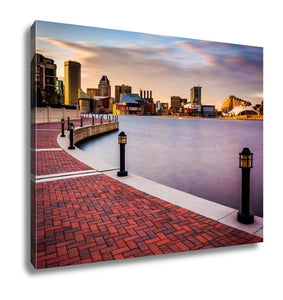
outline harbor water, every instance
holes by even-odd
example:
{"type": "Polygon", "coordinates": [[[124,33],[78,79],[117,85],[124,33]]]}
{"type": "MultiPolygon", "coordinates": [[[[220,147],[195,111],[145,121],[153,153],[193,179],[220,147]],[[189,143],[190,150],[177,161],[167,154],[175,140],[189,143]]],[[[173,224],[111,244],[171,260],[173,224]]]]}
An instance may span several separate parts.
{"type": "Polygon", "coordinates": [[[228,120],[217,119],[171,118],[148,116],[119,116],[119,131],[95,138],[79,145],[81,149],[90,155],[113,165],[119,168],[119,153],[118,136],[119,132],[124,131],[128,138],[126,149],[126,170],[154,181],[168,186],[233,208],[240,209],[241,197],[241,170],[239,166],[239,153],[244,147],[248,147],[254,155],[254,166],[251,170],[250,209],[256,215],[263,216],[263,121],[228,120]]]}

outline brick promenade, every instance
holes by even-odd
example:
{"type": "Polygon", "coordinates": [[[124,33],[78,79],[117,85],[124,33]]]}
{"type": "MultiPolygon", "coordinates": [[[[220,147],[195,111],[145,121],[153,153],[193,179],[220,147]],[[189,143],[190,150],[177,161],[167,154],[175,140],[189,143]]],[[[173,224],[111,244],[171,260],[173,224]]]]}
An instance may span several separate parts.
{"type": "MultiPolygon", "coordinates": [[[[59,173],[74,172],[92,169],[74,158],[59,148],[56,140],[61,128],[61,123],[51,124],[39,124],[36,128],[36,143],[33,148],[37,149],[36,154],[37,167],[34,176],[50,175],[50,180],[42,182],[39,180],[34,183],[36,195],[35,200],[36,226],[35,247],[32,251],[35,255],[34,263],[36,268],[45,268],[136,257],[212,248],[218,247],[261,242],[261,238],[228,226],[167,202],[135,189],[103,174],[61,179],[51,176],[59,173]]],[[[79,127],[79,121],[74,121],[75,125],[79,127]]],[[[91,123],[88,119],[84,124],[91,123]]]]}

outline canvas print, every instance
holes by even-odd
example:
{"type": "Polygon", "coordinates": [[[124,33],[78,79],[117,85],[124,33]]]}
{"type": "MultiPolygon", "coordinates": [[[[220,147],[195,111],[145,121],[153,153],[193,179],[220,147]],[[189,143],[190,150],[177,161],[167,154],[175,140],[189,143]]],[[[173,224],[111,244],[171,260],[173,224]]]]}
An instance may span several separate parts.
{"type": "Polygon", "coordinates": [[[191,251],[263,242],[263,47],[192,39],[40,21],[36,21],[31,28],[31,254],[31,263],[37,269],[128,259],[157,255],[186,252],[189,256],[191,251]]]}

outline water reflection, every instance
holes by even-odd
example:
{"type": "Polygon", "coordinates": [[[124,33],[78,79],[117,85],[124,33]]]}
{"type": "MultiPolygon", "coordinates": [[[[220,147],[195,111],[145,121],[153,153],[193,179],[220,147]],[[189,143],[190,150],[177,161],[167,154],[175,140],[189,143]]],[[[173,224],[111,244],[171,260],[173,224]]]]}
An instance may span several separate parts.
{"type": "MultiPolygon", "coordinates": [[[[126,146],[126,167],[128,171],[169,186],[201,197],[222,204],[239,209],[241,198],[241,170],[238,166],[238,155],[244,147],[248,147],[254,154],[254,167],[251,171],[251,211],[257,215],[262,216],[263,203],[263,123],[259,121],[245,121],[210,119],[183,119],[152,117],[120,117],[120,131],[125,131],[128,137],[128,142],[126,146]]],[[[118,131],[84,143],[79,147],[90,154],[119,167],[119,149],[117,141],[118,131]]]]}

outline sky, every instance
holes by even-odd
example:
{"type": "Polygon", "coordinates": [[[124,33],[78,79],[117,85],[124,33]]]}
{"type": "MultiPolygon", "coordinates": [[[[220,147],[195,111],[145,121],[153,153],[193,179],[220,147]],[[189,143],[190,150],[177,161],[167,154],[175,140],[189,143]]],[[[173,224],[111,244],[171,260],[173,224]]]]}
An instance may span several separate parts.
{"type": "Polygon", "coordinates": [[[140,89],[145,90],[152,90],[154,101],[169,102],[172,95],[190,99],[190,88],[197,86],[202,86],[202,104],[213,105],[219,110],[222,104],[229,95],[234,95],[239,98],[249,101],[253,104],[260,103],[263,99],[263,48],[257,47],[174,37],[90,27],[39,21],[36,21],[36,52],[54,60],[57,66],[57,77],[63,80],[64,72],[64,61],[73,60],[81,62],[82,89],[96,88],[102,76],[106,74],[110,81],[112,97],[114,97],[115,85],[131,85],[133,93],[139,93],[140,89]]]}

